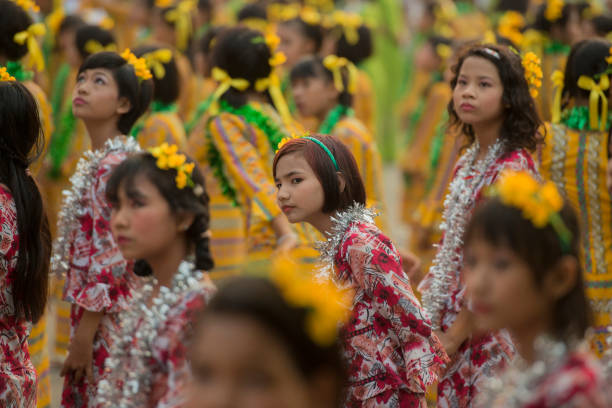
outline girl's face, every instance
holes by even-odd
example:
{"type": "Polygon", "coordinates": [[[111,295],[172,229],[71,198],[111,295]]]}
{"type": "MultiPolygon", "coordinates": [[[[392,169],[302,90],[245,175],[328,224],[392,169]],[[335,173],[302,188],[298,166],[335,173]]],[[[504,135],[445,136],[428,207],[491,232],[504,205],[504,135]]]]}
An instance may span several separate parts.
{"type": "Polygon", "coordinates": [[[505,328],[515,332],[528,327],[542,327],[548,320],[554,300],[548,296],[543,288],[537,286],[533,274],[528,265],[511,250],[505,247],[495,247],[482,238],[476,237],[466,244],[464,259],[464,271],[468,294],[476,317],[477,325],[484,330],[497,330],[505,328]]]}
{"type": "Polygon", "coordinates": [[[327,114],[338,102],[339,94],[334,85],[333,82],[317,76],[318,77],[310,77],[300,78],[292,82],[292,92],[296,106],[300,113],[304,117],[311,117],[324,118],[327,114]]]}
{"type": "Polygon", "coordinates": [[[172,213],[167,201],[161,194],[156,186],[152,184],[146,176],[140,175],[135,177],[131,191],[127,192],[124,184],[120,185],[118,193],[118,202],[114,204],[111,213],[111,228],[115,239],[122,253],[126,259],[142,259],[147,260],[156,258],[178,245],[185,245],[184,232],[191,223],[189,218],[182,219],[172,213]]]}
{"type": "Polygon", "coordinates": [[[301,59],[306,56],[313,55],[315,52],[315,47],[313,41],[304,36],[297,25],[292,23],[287,23],[285,24],[280,24],[277,29],[277,33],[281,41],[278,48],[278,51],[283,52],[287,58],[285,65],[286,68],[290,69],[301,59]]]}
{"type": "Polygon", "coordinates": [[[457,78],[457,82],[453,94],[453,103],[458,116],[463,123],[471,125],[489,125],[501,121],[503,117],[503,111],[502,98],[504,89],[496,66],[485,58],[470,56],[464,60],[457,78]]]}
{"type": "Polygon", "coordinates": [[[85,120],[98,121],[105,121],[114,118],[118,119],[119,116],[130,111],[130,104],[127,98],[119,97],[119,89],[111,71],[103,68],[97,68],[95,69],[85,70],[78,75],[76,84],[73,91],[72,108],[75,117],[85,120]]]}
{"type": "Polygon", "coordinates": [[[325,197],[322,185],[308,163],[299,152],[283,155],[277,162],[275,183],[277,187],[277,203],[283,212],[291,223],[304,222],[311,222],[321,216],[325,197]]]}
{"type": "Polygon", "coordinates": [[[308,400],[312,391],[295,365],[285,345],[268,331],[252,320],[244,317],[228,315],[214,315],[206,318],[196,335],[191,357],[191,364],[193,379],[190,387],[188,408],[307,408],[316,406],[308,400]]]}
{"type": "Polygon", "coordinates": [[[59,47],[65,58],[67,63],[73,68],[78,68],[82,63],[80,54],[77,48],[75,38],[76,30],[71,29],[65,31],[59,36],[58,41],[59,47]]]}

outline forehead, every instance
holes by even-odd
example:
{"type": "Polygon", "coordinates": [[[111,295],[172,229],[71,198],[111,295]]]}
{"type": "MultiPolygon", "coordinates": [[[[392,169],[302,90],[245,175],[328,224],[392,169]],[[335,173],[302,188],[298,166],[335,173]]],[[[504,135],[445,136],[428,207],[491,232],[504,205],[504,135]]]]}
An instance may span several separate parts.
{"type": "Polygon", "coordinates": [[[477,56],[468,56],[464,61],[461,67],[459,74],[469,76],[486,76],[495,79],[499,79],[499,75],[498,70],[494,63],[485,58],[477,56]]]}
{"type": "Polygon", "coordinates": [[[276,170],[277,177],[281,177],[291,172],[314,173],[310,165],[309,165],[302,152],[293,152],[284,155],[279,159],[277,163],[276,170]]]}

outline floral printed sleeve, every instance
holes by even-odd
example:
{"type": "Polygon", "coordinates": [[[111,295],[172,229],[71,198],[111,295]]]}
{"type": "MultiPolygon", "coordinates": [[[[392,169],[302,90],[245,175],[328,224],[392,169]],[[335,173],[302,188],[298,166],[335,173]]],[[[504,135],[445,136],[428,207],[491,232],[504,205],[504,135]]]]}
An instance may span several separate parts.
{"type": "Polygon", "coordinates": [[[429,323],[418,301],[414,295],[408,278],[403,272],[399,255],[389,240],[381,234],[353,234],[345,243],[343,251],[350,266],[355,285],[364,289],[364,293],[371,301],[374,331],[385,340],[379,346],[380,358],[388,374],[400,377],[399,382],[406,384],[411,392],[420,394],[425,393],[427,387],[437,380],[439,368],[448,359],[439,341],[432,331],[429,323]],[[401,353],[403,364],[398,364],[397,352],[401,353]],[[397,342],[399,347],[389,347],[393,342],[397,342]]]}
{"type": "Polygon", "coordinates": [[[78,251],[85,255],[83,269],[79,280],[71,279],[67,282],[71,299],[67,299],[90,311],[114,313],[127,308],[130,295],[129,276],[130,270],[126,261],[123,257],[111,233],[110,226],[110,208],[105,197],[105,189],[112,170],[125,158],[125,154],[112,154],[103,159],[90,192],[91,204],[91,211],[84,214],[80,219],[81,232],[86,236],[84,242],[75,242],[78,251]]]}

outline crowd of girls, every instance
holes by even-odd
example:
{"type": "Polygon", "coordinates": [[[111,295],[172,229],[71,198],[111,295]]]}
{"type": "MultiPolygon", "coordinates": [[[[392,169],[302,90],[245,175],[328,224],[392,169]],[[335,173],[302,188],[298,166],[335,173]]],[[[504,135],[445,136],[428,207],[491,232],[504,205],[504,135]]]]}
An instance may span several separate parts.
{"type": "Polygon", "coordinates": [[[414,230],[412,242],[397,244],[384,192],[382,135],[375,119],[373,98],[382,94],[364,68],[376,45],[388,51],[388,42],[358,15],[328,4],[255,2],[233,11],[212,1],[104,1],[101,8],[66,14],[63,6],[38,5],[31,0],[0,0],[0,406],[14,408],[51,407],[50,376],[62,376],[61,407],[293,407],[297,408],[378,407],[612,407],[611,193],[612,177],[609,104],[612,45],[606,38],[582,38],[607,31],[592,6],[550,1],[535,9],[532,28],[510,11],[499,16],[495,31],[462,43],[448,34],[484,24],[474,7],[440,2],[424,7],[413,84],[400,108],[411,130],[403,165],[409,184],[404,197],[414,230]],[[48,335],[55,325],[57,369],[50,371],[48,335]],[[539,43],[527,31],[538,30],[548,40],[539,43]]]}

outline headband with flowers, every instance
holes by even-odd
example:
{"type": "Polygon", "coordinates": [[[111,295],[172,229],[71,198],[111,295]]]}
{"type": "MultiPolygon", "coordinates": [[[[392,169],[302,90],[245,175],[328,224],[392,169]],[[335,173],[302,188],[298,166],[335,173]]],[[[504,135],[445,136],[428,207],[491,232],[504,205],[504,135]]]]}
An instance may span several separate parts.
{"type": "Polygon", "coordinates": [[[0,67],[0,82],[11,81],[15,81],[16,79],[12,76],[8,72],[6,67],[0,67]]]}
{"type": "Polygon", "coordinates": [[[572,234],[563,221],[560,214],[564,204],[563,199],[553,182],[549,181],[541,184],[528,172],[505,171],[493,186],[489,187],[486,193],[488,197],[498,197],[504,205],[520,209],[523,217],[531,222],[536,228],[540,229],[551,226],[557,235],[564,253],[569,251],[572,239],[572,234]]]}
{"type": "Polygon", "coordinates": [[[342,290],[328,278],[322,278],[314,277],[313,271],[305,265],[298,264],[287,256],[276,257],[271,270],[270,278],[278,287],[286,302],[293,306],[306,309],[307,313],[305,324],[305,330],[313,342],[320,346],[325,347],[332,345],[337,340],[339,328],[348,321],[353,294],[350,290],[342,290]]]}
{"type": "Polygon", "coordinates": [[[35,66],[38,71],[44,70],[45,64],[43,55],[39,44],[37,38],[44,36],[46,32],[46,26],[42,23],[34,23],[25,30],[17,33],[13,36],[13,41],[16,43],[21,45],[26,44],[28,51],[31,66],[35,66]]]}
{"type": "Polygon", "coordinates": [[[125,59],[127,63],[133,66],[136,76],[141,80],[147,80],[152,78],[152,74],[147,67],[146,62],[144,58],[139,58],[134,55],[128,47],[119,55],[124,59],[125,59]]]}
{"type": "Polygon", "coordinates": [[[340,57],[333,55],[328,55],[323,61],[323,65],[332,72],[334,83],[334,85],[339,92],[343,92],[345,88],[343,83],[341,69],[346,68],[348,72],[348,82],[347,91],[352,94],[356,93],[358,77],[358,71],[354,64],[344,57],[340,57]]]}
{"type": "Polygon", "coordinates": [[[162,170],[175,170],[177,174],[175,178],[176,185],[180,190],[188,186],[195,189],[198,187],[193,183],[192,175],[195,164],[193,163],[186,163],[186,156],[182,154],[178,153],[178,147],[175,145],[168,145],[166,142],[161,145],[148,150],[151,155],[157,159],[156,166],[162,170]]]}

